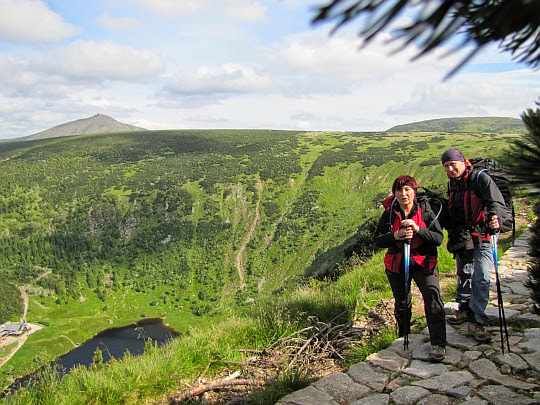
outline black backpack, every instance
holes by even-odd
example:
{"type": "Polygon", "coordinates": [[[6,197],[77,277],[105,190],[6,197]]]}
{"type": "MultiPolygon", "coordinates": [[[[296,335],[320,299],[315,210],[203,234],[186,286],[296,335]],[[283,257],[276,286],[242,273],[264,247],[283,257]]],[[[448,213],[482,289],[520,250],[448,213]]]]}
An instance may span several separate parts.
{"type": "MultiPolygon", "coordinates": [[[[435,213],[435,217],[431,223],[426,225],[429,230],[437,220],[443,228],[448,216],[448,200],[437,193],[421,186],[416,193],[416,200],[422,209],[422,212],[427,212],[431,211],[435,213]]],[[[394,198],[390,207],[389,224],[390,230],[392,227],[392,216],[394,204],[398,204],[396,198],[394,198]]]]}
{"type": "Polygon", "coordinates": [[[489,158],[475,157],[470,159],[469,158],[475,173],[474,184],[478,184],[478,176],[483,172],[487,173],[493,180],[499,189],[504,198],[506,215],[504,220],[501,224],[500,232],[504,233],[512,230],[512,242],[515,238],[515,211],[513,201],[513,197],[516,193],[511,185],[511,176],[505,171],[503,166],[494,158],[489,158]]]}
{"type": "Polygon", "coordinates": [[[419,190],[422,189],[422,191],[418,191],[416,195],[417,201],[421,207],[425,210],[430,210],[435,213],[435,217],[431,224],[429,224],[428,228],[429,230],[436,221],[440,222],[441,227],[445,227],[448,216],[448,200],[437,193],[428,189],[424,187],[420,187],[419,190]]]}

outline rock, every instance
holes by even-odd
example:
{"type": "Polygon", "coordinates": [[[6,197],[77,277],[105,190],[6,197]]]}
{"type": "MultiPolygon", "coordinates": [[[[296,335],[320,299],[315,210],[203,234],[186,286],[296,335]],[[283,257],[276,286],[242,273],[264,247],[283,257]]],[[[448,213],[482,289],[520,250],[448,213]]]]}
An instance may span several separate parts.
{"type": "Polygon", "coordinates": [[[399,338],[394,341],[391,345],[387,347],[387,349],[393,351],[400,356],[404,358],[410,358],[412,352],[413,352],[419,347],[425,344],[429,339],[429,338],[421,334],[409,334],[409,343],[407,351],[403,349],[403,338],[399,338]]]}
{"type": "Polygon", "coordinates": [[[351,405],[388,405],[390,398],[391,397],[387,394],[376,394],[358,400],[352,403],[351,405]]]}
{"type": "Polygon", "coordinates": [[[306,388],[299,390],[287,395],[280,400],[276,405],[311,405],[315,404],[322,405],[341,405],[336,401],[329,395],[311,386],[306,387],[306,388]]]}
{"type": "Polygon", "coordinates": [[[397,405],[410,405],[414,404],[420,400],[430,395],[429,391],[420,387],[410,386],[404,386],[397,389],[390,394],[390,398],[397,405]]]}
{"type": "Polygon", "coordinates": [[[448,366],[440,363],[431,363],[419,360],[413,360],[409,366],[402,371],[409,375],[420,378],[427,378],[438,375],[448,372],[448,366]]]}
{"type": "Polygon", "coordinates": [[[470,393],[472,389],[470,387],[466,386],[457,386],[459,387],[455,387],[448,389],[445,391],[446,395],[460,399],[465,399],[470,393]]]}
{"type": "Polygon", "coordinates": [[[392,371],[400,371],[406,367],[409,363],[408,359],[406,359],[400,356],[393,351],[388,349],[384,349],[376,353],[374,353],[367,357],[366,361],[371,364],[392,371]]]}
{"type": "Polygon", "coordinates": [[[500,366],[500,372],[505,375],[507,375],[511,374],[511,369],[509,365],[505,364],[504,364],[500,366]]]}
{"type": "Polygon", "coordinates": [[[476,350],[476,347],[478,344],[474,339],[464,336],[456,331],[455,329],[447,325],[446,329],[447,335],[447,341],[448,345],[454,347],[458,349],[467,350],[476,350]]]}
{"type": "Polygon", "coordinates": [[[402,386],[407,385],[413,380],[413,377],[406,374],[400,374],[395,378],[385,387],[385,391],[390,392],[402,386]]]}
{"type": "Polygon", "coordinates": [[[488,384],[488,381],[484,379],[480,379],[474,378],[468,385],[473,389],[477,389],[482,386],[488,384]]]}
{"type": "Polygon", "coordinates": [[[537,372],[540,372],[540,351],[534,353],[524,354],[521,355],[522,357],[529,365],[532,368],[537,372]]]}
{"type": "Polygon", "coordinates": [[[540,328],[532,328],[526,330],[524,334],[524,340],[517,345],[522,349],[527,353],[533,353],[540,350],[540,328]]]}
{"type": "Polygon", "coordinates": [[[411,384],[422,387],[427,389],[434,390],[441,392],[445,392],[446,390],[457,386],[466,384],[473,380],[474,376],[469,372],[465,370],[461,370],[457,371],[451,371],[438,376],[423,380],[416,381],[411,384]]]}
{"type": "Polygon", "coordinates": [[[464,351],[458,364],[459,369],[460,368],[467,368],[470,363],[478,358],[482,355],[482,352],[474,350],[474,351],[464,351]]]}
{"type": "Polygon", "coordinates": [[[388,373],[383,373],[376,370],[367,363],[365,362],[360,362],[350,367],[347,373],[356,383],[363,384],[369,387],[378,392],[382,392],[389,379],[388,373]]]}
{"type": "Polygon", "coordinates": [[[434,404],[441,405],[451,405],[452,403],[451,399],[443,395],[437,394],[433,394],[417,402],[417,405],[430,405],[434,404]]]}
{"type": "Polygon", "coordinates": [[[540,315],[538,315],[528,312],[526,312],[521,314],[516,318],[516,322],[520,324],[524,325],[528,327],[533,327],[537,328],[540,327],[540,315]]]}
{"type": "Polygon", "coordinates": [[[507,283],[506,286],[511,289],[512,293],[517,295],[528,296],[530,295],[531,291],[528,287],[527,287],[521,282],[514,282],[510,283],[507,283]]]}
{"type": "Polygon", "coordinates": [[[347,374],[339,372],[322,378],[315,382],[312,386],[330,395],[338,402],[342,404],[346,404],[361,398],[372,392],[372,391],[369,387],[355,383],[347,374]]]}
{"type": "Polygon", "coordinates": [[[478,394],[489,402],[489,404],[498,405],[526,405],[535,403],[533,399],[517,393],[504,386],[496,385],[489,385],[482,388],[478,393],[478,394]]]}
{"type": "Polygon", "coordinates": [[[516,372],[520,372],[525,370],[529,368],[529,366],[527,362],[523,360],[520,356],[514,353],[505,353],[504,356],[501,352],[501,354],[494,355],[491,359],[496,363],[500,365],[507,365],[516,372]]]}
{"type": "Polygon", "coordinates": [[[469,369],[481,378],[489,380],[495,382],[499,384],[518,389],[526,389],[524,390],[532,389],[536,387],[536,385],[524,382],[508,376],[501,374],[493,362],[487,359],[480,359],[475,361],[470,364],[469,369]]]}
{"type": "MultiPolygon", "coordinates": [[[[488,318],[487,325],[499,325],[499,311],[498,307],[492,307],[488,306],[485,311],[488,318]]],[[[505,318],[507,322],[517,319],[520,313],[517,311],[512,309],[505,306],[504,308],[505,318]]]]}
{"type": "Polygon", "coordinates": [[[487,401],[484,400],[479,398],[472,398],[462,403],[462,404],[467,405],[488,405],[487,401]]]}

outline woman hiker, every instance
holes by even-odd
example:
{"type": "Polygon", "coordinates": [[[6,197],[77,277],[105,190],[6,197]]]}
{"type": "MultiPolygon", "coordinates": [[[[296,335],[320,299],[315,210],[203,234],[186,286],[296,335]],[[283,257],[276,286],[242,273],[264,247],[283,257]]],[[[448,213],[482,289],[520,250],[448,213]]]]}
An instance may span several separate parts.
{"type": "Polygon", "coordinates": [[[408,239],[410,243],[410,255],[409,278],[406,284],[410,287],[410,282],[413,278],[423,297],[425,313],[432,347],[429,353],[430,359],[434,361],[442,361],[446,354],[446,335],[444,305],[440,293],[437,263],[437,246],[441,245],[443,238],[442,230],[434,212],[429,208],[429,204],[418,204],[416,198],[418,184],[412,176],[403,175],[395,179],[392,186],[392,194],[383,201],[384,211],[379,221],[375,235],[375,242],[377,246],[388,249],[384,259],[386,274],[390,284],[395,302],[394,312],[398,326],[399,338],[409,333],[412,303],[410,293],[410,288],[406,290],[404,270],[404,245],[408,239]]]}

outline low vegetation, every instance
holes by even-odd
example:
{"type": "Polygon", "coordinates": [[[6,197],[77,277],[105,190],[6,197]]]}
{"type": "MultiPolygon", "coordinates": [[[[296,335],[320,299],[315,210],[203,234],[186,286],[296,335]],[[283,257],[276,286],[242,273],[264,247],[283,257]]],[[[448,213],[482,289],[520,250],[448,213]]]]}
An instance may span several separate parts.
{"type": "MultiPolygon", "coordinates": [[[[129,358],[92,370],[81,369],[60,381],[49,376],[42,388],[26,388],[8,400],[13,402],[66,397],[66,403],[100,402],[121,403],[169,395],[201,375],[211,375],[247,359],[242,349],[263,351],[296,331],[324,323],[345,323],[369,316],[370,310],[389,297],[386,279],[369,241],[374,222],[381,214],[380,201],[388,194],[392,179],[403,173],[413,174],[422,185],[443,188],[446,180],[438,160],[441,150],[454,145],[473,155],[501,154],[518,133],[469,133],[451,134],[435,132],[401,133],[344,133],[272,131],[215,131],[143,131],[134,133],[90,135],[0,145],[0,276],[13,285],[24,285],[29,296],[28,320],[47,326],[30,337],[24,346],[0,371],[0,384],[5,387],[17,376],[33,371],[105,328],[122,325],[148,317],[165,317],[167,322],[185,336],[162,349],[153,348],[141,358],[129,358]]],[[[390,339],[391,333],[373,326],[372,340],[354,355],[352,350],[345,356],[360,356],[390,339]]],[[[297,381],[299,376],[310,378],[298,370],[274,376],[277,381],[297,381]]],[[[441,268],[451,272],[453,259],[441,252],[441,268]]]]}
{"type": "Polygon", "coordinates": [[[10,321],[19,321],[22,311],[22,303],[19,291],[15,285],[7,280],[6,277],[0,274],[0,295],[3,299],[0,299],[0,324],[10,321]]]}

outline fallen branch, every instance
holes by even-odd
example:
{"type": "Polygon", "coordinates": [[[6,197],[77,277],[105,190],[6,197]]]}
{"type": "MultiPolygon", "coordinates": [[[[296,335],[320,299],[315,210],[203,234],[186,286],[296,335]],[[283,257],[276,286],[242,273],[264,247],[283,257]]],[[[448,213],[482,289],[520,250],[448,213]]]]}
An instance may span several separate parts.
{"type": "Polygon", "coordinates": [[[234,387],[243,385],[244,386],[249,386],[260,385],[258,381],[243,379],[236,379],[240,374],[237,372],[227,377],[222,380],[203,384],[189,390],[184,391],[183,393],[176,397],[168,399],[170,404],[180,404],[184,401],[188,400],[203,394],[209,391],[213,391],[220,390],[224,388],[234,387]]]}

